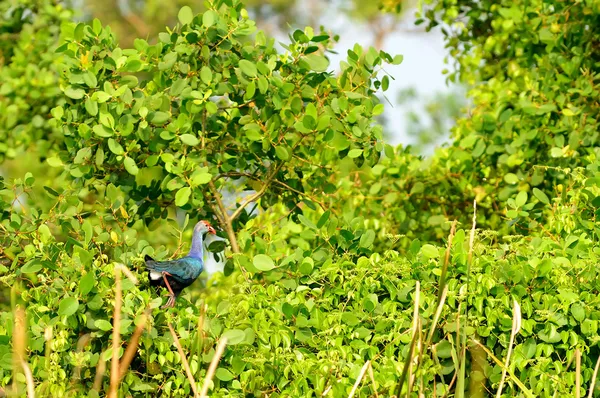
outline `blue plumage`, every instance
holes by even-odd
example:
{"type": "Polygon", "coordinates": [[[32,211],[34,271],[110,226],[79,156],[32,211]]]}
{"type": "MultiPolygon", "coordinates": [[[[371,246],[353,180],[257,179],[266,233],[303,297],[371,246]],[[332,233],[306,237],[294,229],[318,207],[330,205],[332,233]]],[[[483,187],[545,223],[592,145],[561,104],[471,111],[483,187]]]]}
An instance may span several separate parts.
{"type": "Polygon", "coordinates": [[[202,242],[204,232],[215,234],[215,230],[205,221],[201,221],[196,224],[194,229],[191,249],[187,256],[175,260],[163,261],[157,261],[147,255],[145,257],[145,262],[149,277],[150,284],[153,286],[166,287],[169,291],[169,299],[165,307],[174,307],[176,299],[183,289],[193,283],[202,272],[204,267],[202,242]]]}

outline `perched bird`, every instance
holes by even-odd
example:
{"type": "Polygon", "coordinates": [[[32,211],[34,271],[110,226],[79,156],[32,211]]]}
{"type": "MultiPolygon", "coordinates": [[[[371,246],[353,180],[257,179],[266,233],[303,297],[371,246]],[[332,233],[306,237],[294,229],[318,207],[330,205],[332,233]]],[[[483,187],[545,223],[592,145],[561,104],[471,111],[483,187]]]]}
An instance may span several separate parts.
{"type": "Polygon", "coordinates": [[[207,232],[212,234],[216,233],[213,227],[206,221],[200,221],[195,225],[193,233],[191,248],[187,256],[181,258],[176,260],[164,261],[157,261],[147,255],[145,257],[146,268],[149,273],[149,281],[151,286],[158,286],[167,288],[169,292],[169,298],[164,308],[175,306],[175,300],[184,288],[192,284],[202,272],[204,264],[203,255],[203,234],[207,232]]]}

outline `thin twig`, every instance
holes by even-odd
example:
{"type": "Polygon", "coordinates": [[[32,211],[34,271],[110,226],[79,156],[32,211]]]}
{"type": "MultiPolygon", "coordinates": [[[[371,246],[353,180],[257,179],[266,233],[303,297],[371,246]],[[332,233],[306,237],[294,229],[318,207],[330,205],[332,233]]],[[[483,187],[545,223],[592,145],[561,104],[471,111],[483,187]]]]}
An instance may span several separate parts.
{"type": "Polygon", "coordinates": [[[594,389],[595,388],[596,380],[600,366],[600,355],[596,363],[591,381],[590,390],[589,388],[588,398],[592,398],[594,389]]]}
{"type": "Polygon", "coordinates": [[[27,390],[27,394],[28,398],[35,398],[35,386],[33,376],[31,371],[26,361],[22,361],[21,363],[24,373],[26,380],[27,390]]]}
{"type": "MultiPolygon", "coordinates": [[[[534,398],[535,396],[514,374],[509,368],[507,371],[513,381],[516,385],[520,387],[524,394],[529,398],[534,398]]],[[[488,356],[493,359],[494,362],[500,367],[504,369],[505,365],[486,347],[477,340],[473,340],[474,345],[475,344],[485,351],[488,356]]]]}
{"type": "Polygon", "coordinates": [[[371,381],[373,386],[373,390],[376,398],[380,397],[378,395],[376,382],[374,376],[372,365],[372,364],[369,360],[369,365],[368,370],[371,381]]]}
{"type": "Polygon", "coordinates": [[[370,361],[368,360],[367,360],[361,369],[361,370],[357,378],[356,382],[355,382],[351,391],[349,394],[348,398],[353,398],[353,397],[357,390],[364,377],[365,374],[370,365],[370,361]]]}
{"type": "Polygon", "coordinates": [[[248,196],[233,213],[230,218],[231,220],[235,220],[249,203],[254,201],[258,199],[263,196],[281,167],[282,167],[283,163],[281,163],[274,167],[274,168],[263,184],[260,190],[251,195],[248,196]]]}
{"type": "Polygon", "coordinates": [[[576,375],[575,398],[580,398],[581,380],[581,352],[579,348],[577,348],[575,352],[576,366],[576,375]]]}
{"type": "Polygon", "coordinates": [[[135,356],[139,342],[139,339],[145,327],[147,319],[150,316],[151,310],[150,308],[146,308],[144,312],[141,316],[140,320],[131,338],[120,363],[119,372],[119,377],[121,381],[126,373],[129,367],[131,362],[135,356]]]}
{"type": "Polygon", "coordinates": [[[203,386],[200,393],[200,398],[207,397],[209,386],[212,381],[215,372],[226,345],[227,343],[227,337],[222,336],[218,344],[214,355],[208,369],[203,386]]]}
{"type": "Polygon", "coordinates": [[[447,271],[449,263],[450,256],[453,239],[455,235],[456,230],[457,220],[454,220],[451,227],[450,233],[448,237],[448,242],[444,262],[442,269],[438,291],[438,295],[437,299],[438,305],[441,300],[442,292],[446,285],[447,271]]]}
{"type": "MultiPolygon", "coordinates": [[[[407,357],[404,364],[403,370],[398,383],[396,397],[400,398],[402,387],[406,378],[412,363],[413,357],[414,348],[416,341],[417,337],[418,317],[418,312],[420,296],[420,282],[416,280],[416,284],[415,303],[413,313],[413,321],[412,332],[413,334],[407,357]]],[[[407,395],[409,392],[409,388],[407,388],[407,395]]]]}
{"type": "Polygon", "coordinates": [[[100,390],[102,385],[102,381],[105,373],[106,367],[106,362],[103,355],[100,355],[100,358],[97,365],[96,369],[96,373],[94,381],[93,388],[94,391],[99,392],[100,390]]]}
{"type": "Polygon", "coordinates": [[[520,307],[516,300],[513,299],[513,320],[511,333],[507,356],[505,362],[505,367],[503,370],[501,380],[496,394],[496,398],[500,398],[502,393],[503,386],[505,381],[512,353],[515,338],[516,334],[520,331],[521,325],[521,312],[520,307]]]}
{"type": "Polygon", "coordinates": [[[169,321],[168,326],[182,361],[186,375],[191,385],[192,390],[194,393],[194,397],[197,397],[198,393],[197,390],[197,386],[190,367],[182,347],[180,342],[175,331],[169,321]]]}
{"type": "Polygon", "coordinates": [[[117,392],[120,379],[119,364],[119,353],[121,345],[120,336],[120,325],[122,297],[121,280],[121,273],[122,267],[118,266],[115,266],[115,301],[113,319],[112,353],[111,367],[109,392],[108,397],[111,398],[117,398],[117,392]]]}

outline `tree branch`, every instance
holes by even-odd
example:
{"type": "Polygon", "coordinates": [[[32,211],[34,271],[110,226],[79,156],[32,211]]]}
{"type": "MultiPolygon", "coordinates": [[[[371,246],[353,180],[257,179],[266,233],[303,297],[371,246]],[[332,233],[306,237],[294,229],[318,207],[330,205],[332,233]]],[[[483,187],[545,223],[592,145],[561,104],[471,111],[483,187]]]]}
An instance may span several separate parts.
{"type": "Polygon", "coordinates": [[[279,163],[264,183],[260,190],[253,194],[247,197],[242,203],[234,212],[230,218],[232,220],[236,219],[241,213],[244,209],[249,203],[258,199],[263,196],[278,172],[282,168],[283,163],[279,163]]]}

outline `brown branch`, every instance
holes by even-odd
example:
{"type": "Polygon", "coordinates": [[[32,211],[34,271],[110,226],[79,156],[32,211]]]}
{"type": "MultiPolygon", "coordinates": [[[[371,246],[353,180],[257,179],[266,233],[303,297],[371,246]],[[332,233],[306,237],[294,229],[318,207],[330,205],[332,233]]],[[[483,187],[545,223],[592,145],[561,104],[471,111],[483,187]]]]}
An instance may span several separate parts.
{"type": "Polygon", "coordinates": [[[178,351],[188,379],[191,385],[192,390],[194,393],[194,397],[198,396],[197,386],[186,357],[180,342],[175,331],[172,326],[171,323],[167,323],[168,326],[173,338],[178,351]]]}
{"type": "Polygon", "coordinates": [[[274,169],[270,175],[264,183],[260,190],[249,196],[242,203],[234,212],[230,218],[231,221],[237,218],[248,204],[258,199],[263,196],[268,188],[283,165],[283,163],[279,163],[274,169]]]}
{"type": "Polygon", "coordinates": [[[137,326],[124,354],[120,364],[119,373],[119,378],[122,380],[126,373],[137,351],[139,340],[151,311],[150,308],[146,308],[137,326]]]}

